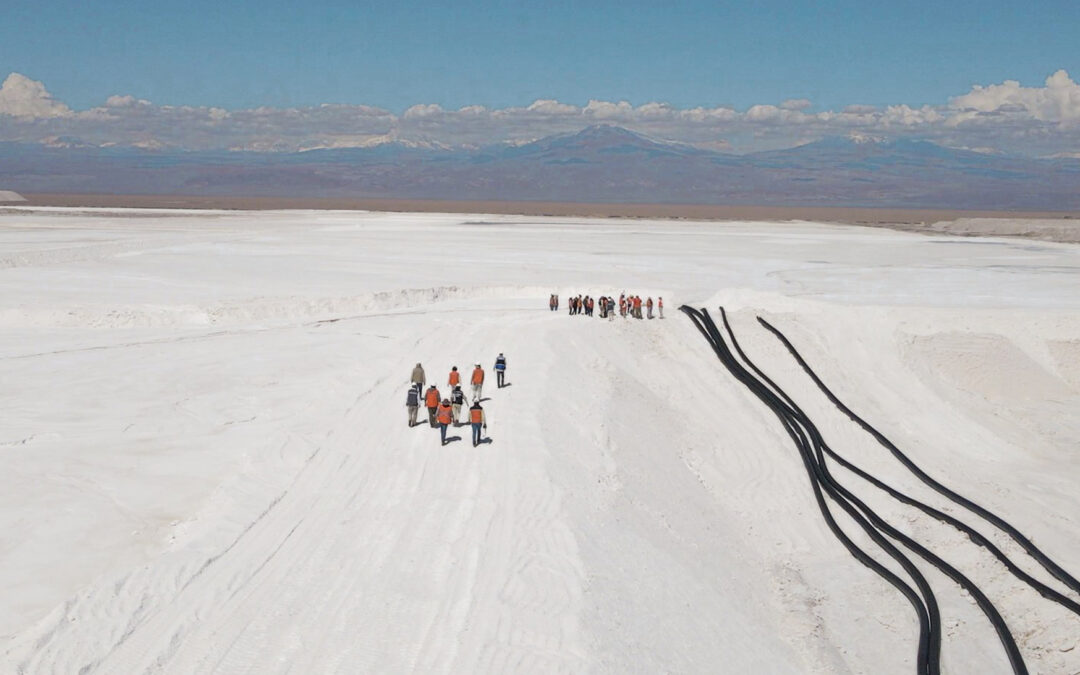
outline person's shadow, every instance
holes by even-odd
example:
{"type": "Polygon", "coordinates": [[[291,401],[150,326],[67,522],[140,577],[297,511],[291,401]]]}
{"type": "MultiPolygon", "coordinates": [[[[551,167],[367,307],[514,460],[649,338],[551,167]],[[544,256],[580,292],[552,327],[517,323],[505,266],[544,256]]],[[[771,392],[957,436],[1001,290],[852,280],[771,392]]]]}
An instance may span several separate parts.
{"type": "Polygon", "coordinates": [[[463,440],[461,436],[448,436],[446,439],[446,443],[449,444],[453,442],[459,441],[463,440]]]}
{"type": "Polygon", "coordinates": [[[504,382],[504,384],[500,386],[496,387],[500,389],[503,388],[507,388],[511,386],[511,383],[509,382],[504,382]]]}
{"type": "Polygon", "coordinates": [[[489,436],[481,439],[479,443],[482,444],[489,444],[493,442],[491,437],[489,436]]]}

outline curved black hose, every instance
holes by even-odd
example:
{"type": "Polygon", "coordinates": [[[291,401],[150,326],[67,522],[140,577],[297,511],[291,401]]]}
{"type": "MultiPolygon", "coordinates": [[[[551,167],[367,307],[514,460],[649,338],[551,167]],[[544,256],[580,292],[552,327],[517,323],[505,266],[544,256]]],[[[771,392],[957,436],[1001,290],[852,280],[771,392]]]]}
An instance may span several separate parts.
{"type": "Polygon", "coordinates": [[[781,341],[803,369],[833,404],[878,441],[881,445],[887,449],[907,468],[923,482],[941,494],[972,512],[1006,533],[1046,570],[1073,590],[1080,593],[1080,582],[1057,564],[1037,547],[1018,530],[1002,518],[972,501],[960,495],[929,476],[892,443],[888,438],[856,414],[835,396],[810,367],[791,343],[781,332],[759,316],[758,321],[781,341]]]}
{"type": "Polygon", "coordinates": [[[935,599],[929,585],[916,566],[877,530],[861,512],[842,495],[831,478],[818,462],[809,440],[813,435],[806,430],[813,425],[804,415],[798,415],[743,367],[732,355],[708,313],[684,306],[680,310],[687,315],[712,346],[717,355],[731,373],[745,385],[776,414],[799,450],[819,508],[830,530],[855,558],[894,586],[906,597],[916,611],[920,627],[920,635],[917,656],[917,672],[926,675],[937,675],[940,671],[940,620],[935,599]],[[902,566],[920,588],[918,593],[905,582],[855,544],[841,529],[832,514],[823,495],[828,494],[864,531],[881,548],[902,566]]]}
{"type": "MultiPolygon", "coordinates": [[[[874,524],[940,570],[970,594],[995,629],[1010,661],[1014,673],[1026,673],[1027,671],[1018,647],[1004,619],[990,600],[971,580],[950,564],[911,538],[898,531],[837,482],[837,489],[860,508],[874,524]]],[[[811,425],[812,438],[819,462],[825,474],[833,481],[822,453],[826,453],[842,465],[904,503],[924,505],[887,485],[846,460],[831,449],[820,434],[815,425],[811,425]]],[[[733,347],[745,364],[765,383],[798,415],[807,417],[794,401],[747,357],[741,348],[722,307],[720,311],[723,324],[733,347]]]]}
{"type": "MultiPolygon", "coordinates": [[[[997,546],[977,530],[957,518],[932,507],[896,489],[873,476],[834,451],[823,441],[822,446],[825,452],[842,466],[904,504],[915,507],[926,514],[963,532],[971,541],[987,550],[1017,578],[1028,585],[1046,599],[1053,601],[1080,616],[1080,604],[1029,574],[1016,564],[997,546]]],[[[727,319],[726,313],[721,306],[719,310],[727,333],[735,350],[752,371],[771,387],[778,396],[793,408],[798,408],[788,395],[781,389],[746,356],[742,350],[727,319]]],[[[776,328],[771,327],[774,334],[780,334],[776,328]]]]}

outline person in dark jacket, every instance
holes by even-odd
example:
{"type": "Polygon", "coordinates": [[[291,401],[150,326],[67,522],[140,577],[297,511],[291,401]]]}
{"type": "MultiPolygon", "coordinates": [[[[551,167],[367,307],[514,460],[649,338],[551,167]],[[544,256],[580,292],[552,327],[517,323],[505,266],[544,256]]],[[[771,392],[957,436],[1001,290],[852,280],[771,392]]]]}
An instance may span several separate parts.
{"type": "Polygon", "coordinates": [[[408,410],[409,427],[411,428],[417,424],[417,417],[420,399],[419,391],[414,385],[408,389],[406,405],[408,410]]]}
{"type": "Polygon", "coordinates": [[[453,422],[456,427],[459,424],[461,419],[461,410],[466,400],[465,395],[459,384],[453,390],[450,397],[453,415],[453,422]]]}
{"type": "Polygon", "coordinates": [[[426,383],[426,375],[420,363],[417,363],[411,374],[411,381],[415,387],[418,385],[421,390],[426,383]]]}
{"type": "Polygon", "coordinates": [[[506,358],[501,352],[496,358],[494,367],[497,377],[497,387],[502,388],[505,384],[504,380],[507,363],[506,358]]]}

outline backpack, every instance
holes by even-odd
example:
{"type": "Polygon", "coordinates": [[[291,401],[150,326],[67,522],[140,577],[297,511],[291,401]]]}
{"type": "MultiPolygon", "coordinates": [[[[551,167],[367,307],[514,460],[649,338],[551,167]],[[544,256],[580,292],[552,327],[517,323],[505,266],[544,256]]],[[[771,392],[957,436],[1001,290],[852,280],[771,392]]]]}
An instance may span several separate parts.
{"type": "Polygon", "coordinates": [[[505,370],[506,366],[506,361],[505,357],[501,356],[496,358],[495,367],[498,370],[505,370]]]}
{"type": "Polygon", "coordinates": [[[407,406],[419,406],[419,394],[417,388],[410,388],[407,394],[407,406]]]}

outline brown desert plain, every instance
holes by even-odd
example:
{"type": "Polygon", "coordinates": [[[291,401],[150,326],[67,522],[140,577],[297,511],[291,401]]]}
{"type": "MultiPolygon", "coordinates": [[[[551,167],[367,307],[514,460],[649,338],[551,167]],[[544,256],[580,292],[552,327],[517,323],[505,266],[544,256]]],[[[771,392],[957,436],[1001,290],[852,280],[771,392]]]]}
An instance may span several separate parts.
{"type": "Polygon", "coordinates": [[[876,208],[624,203],[586,203],[531,201],[473,201],[347,198],[231,197],[213,196],[31,193],[22,195],[26,200],[18,204],[19,208],[35,207],[261,210],[354,210],[387,212],[460,213],[631,219],[666,219],[736,221],[806,221],[879,227],[916,232],[971,236],[1013,236],[1068,243],[1080,243],[1080,213],[1047,211],[998,211],[876,208]]]}

